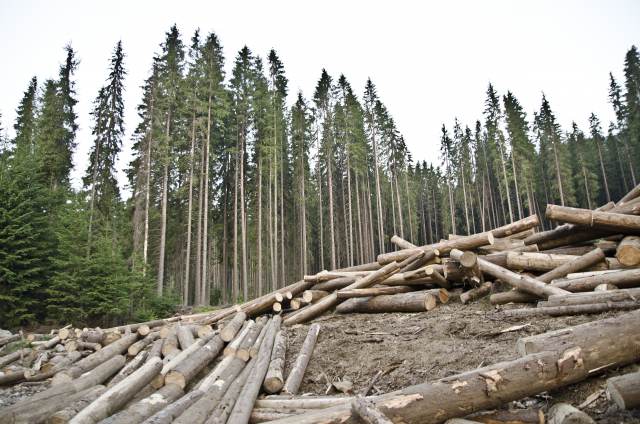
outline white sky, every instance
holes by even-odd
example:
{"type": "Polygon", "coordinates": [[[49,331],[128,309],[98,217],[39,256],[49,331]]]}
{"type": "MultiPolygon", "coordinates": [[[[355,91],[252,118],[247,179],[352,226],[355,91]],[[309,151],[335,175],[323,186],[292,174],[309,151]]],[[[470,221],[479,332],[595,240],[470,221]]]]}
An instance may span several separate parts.
{"type": "Polygon", "coordinates": [[[136,107],[141,95],[140,86],[150,70],[151,60],[170,25],[177,23],[186,45],[197,26],[204,33],[215,31],[223,44],[229,71],[237,51],[245,44],[264,58],[271,47],[276,49],[284,63],[290,86],[290,101],[299,89],[309,98],[324,66],[334,78],[343,72],[361,97],[367,76],[372,78],[406,140],[415,160],[437,161],[441,123],[452,124],[454,117],[471,126],[481,116],[487,83],[493,82],[500,95],[513,90],[530,116],[538,109],[543,90],[565,130],[574,119],[586,131],[588,116],[592,111],[600,116],[605,130],[613,115],[607,96],[609,71],[621,80],[625,52],[633,44],[640,45],[640,1],[600,1],[449,1],[445,2],[391,1],[225,1],[66,1],[0,0],[0,57],[4,59],[0,72],[0,109],[3,126],[12,137],[15,110],[32,75],[40,80],[57,77],[58,68],[64,57],[63,46],[70,41],[82,61],[76,75],[80,129],[73,178],[76,187],[85,169],[91,140],[89,111],[94,97],[107,75],[107,63],[117,40],[122,39],[126,57],[126,139],[119,163],[121,187],[126,183],[123,171],[130,160],[130,135],[137,122],[136,107]]]}

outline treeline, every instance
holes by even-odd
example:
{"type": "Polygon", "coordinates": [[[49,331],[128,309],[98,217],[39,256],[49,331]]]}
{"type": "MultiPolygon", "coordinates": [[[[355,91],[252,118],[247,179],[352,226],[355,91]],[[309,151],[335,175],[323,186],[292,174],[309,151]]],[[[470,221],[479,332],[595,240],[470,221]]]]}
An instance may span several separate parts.
{"type": "Polygon", "coordinates": [[[315,271],[370,261],[380,252],[391,250],[390,235],[397,234],[421,245],[449,235],[478,232],[543,210],[546,202],[591,208],[622,195],[636,183],[640,151],[640,57],[635,46],[626,53],[623,84],[610,77],[610,97],[617,119],[605,129],[595,114],[589,117],[590,127],[583,132],[577,125],[564,132],[544,95],[540,109],[529,119],[513,93],[500,94],[489,84],[483,118],[469,126],[457,121],[441,130],[441,164],[414,161],[391,115],[369,79],[362,92],[355,91],[344,75],[333,77],[323,70],[311,98],[297,92],[293,104],[287,104],[288,82],[282,61],[273,49],[264,60],[245,46],[236,54],[231,75],[226,75],[222,45],[216,35],[195,33],[187,43],[175,26],[168,31],[145,81],[134,138],[135,158],[127,170],[132,197],[123,201],[116,185],[115,163],[123,138],[124,53],[119,42],[111,58],[106,83],[97,94],[92,115],[94,142],[81,190],[72,190],[68,180],[76,133],[73,75],[77,63],[70,47],[58,78],[39,86],[33,78],[19,106],[15,140],[5,140],[1,158],[0,239],[0,299],[3,303],[0,320],[14,323],[37,319],[113,320],[163,313],[173,301],[193,306],[226,303],[257,296],[315,271]]]}

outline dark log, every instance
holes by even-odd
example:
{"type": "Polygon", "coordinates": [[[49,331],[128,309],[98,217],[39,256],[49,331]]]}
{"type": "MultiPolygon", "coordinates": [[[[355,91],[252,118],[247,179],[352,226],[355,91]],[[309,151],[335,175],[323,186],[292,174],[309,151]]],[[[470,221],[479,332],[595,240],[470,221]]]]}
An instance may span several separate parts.
{"type": "Polygon", "coordinates": [[[481,285],[468,291],[461,294],[460,297],[461,302],[464,304],[483,298],[491,293],[492,285],[490,282],[486,282],[481,285]]]}
{"type": "Polygon", "coordinates": [[[607,390],[611,398],[620,409],[632,409],[640,406],[640,372],[634,372],[607,379],[607,390]]]}
{"type": "Polygon", "coordinates": [[[71,419],[77,415],[77,413],[83,409],[104,393],[108,389],[102,385],[98,385],[81,392],[82,396],[78,399],[72,402],[67,406],[59,410],[49,417],[46,424],[67,424],[71,419]]]}
{"type": "Polygon", "coordinates": [[[362,398],[357,398],[352,401],[351,406],[353,413],[362,421],[366,424],[394,424],[384,414],[373,405],[373,403],[367,401],[362,398]]]}

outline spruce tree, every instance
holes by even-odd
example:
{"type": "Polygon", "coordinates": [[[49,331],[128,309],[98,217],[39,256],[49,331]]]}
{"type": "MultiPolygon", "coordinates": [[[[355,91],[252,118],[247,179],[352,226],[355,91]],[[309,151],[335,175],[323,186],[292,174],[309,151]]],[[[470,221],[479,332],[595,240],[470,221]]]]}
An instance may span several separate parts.
{"type": "Polygon", "coordinates": [[[14,125],[14,129],[16,133],[14,144],[17,156],[27,156],[32,155],[35,151],[34,140],[35,142],[37,103],[37,79],[34,75],[30,81],[27,89],[24,94],[16,111],[16,121],[14,125]]]}
{"type": "Polygon", "coordinates": [[[625,85],[626,116],[627,120],[626,127],[628,131],[628,139],[624,139],[624,143],[630,169],[633,185],[637,184],[635,172],[636,167],[640,164],[640,53],[634,44],[626,53],[624,65],[625,85]]]}

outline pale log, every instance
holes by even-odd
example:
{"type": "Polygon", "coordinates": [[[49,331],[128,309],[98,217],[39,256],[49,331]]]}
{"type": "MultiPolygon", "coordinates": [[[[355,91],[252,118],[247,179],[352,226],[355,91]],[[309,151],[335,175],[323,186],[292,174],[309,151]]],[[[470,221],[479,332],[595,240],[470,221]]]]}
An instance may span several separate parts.
{"type": "Polygon", "coordinates": [[[114,386],[109,389],[76,415],[70,422],[72,424],[96,423],[111,415],[118,410],[132,397],[141,389],[149,383],[162,368],[162,361],[157,357],[153,358],[129,376],[114,386]]]}
{"type": "Polygon", "coordinates": [[[135,356],[139,354],[147,345],[153,342],[159,338],[159,332],[157,331],[149,334],[140,340],[137,341],[130,346],[129,346],[127,351],[129,356],[135,356]]]}
{"type": "MultiPolygon", "coordinates": [[[[584,257],[572,255],[568,255],[548,254],[536,252],[507,252],[507,266],[509,269],[542,272],[546,272],[576,261],[584,257]]],[[[593,256],[589,256],[585,262],[591,262],[590,270],[603,270],[614,269],[619,266],[617,261],[609,258],[604,258],[604,252],[597,248],[598,254],[594,253],[593,256]],[[594,263],[595,257],[601,257],[600,260],[594,263]]],[[[576,270],[582,270],[587,268],[579,263],[581,266],[576,270]]]]}
{"type": "Polygon", "coordinates": [[[449,289],[451,287],[451,283],[438,271],[438,269],[432,266],[428,266],[425,270],[426,276],[432,279],[434,283],[441,287],[445,289],[449,289]]]}
{"type": "Polygon", "coordinates": [[[235,355],[240,346],[242,341],[253,327],[254,327],[255,323],[253,320],[246,320],[243,325],[242,328],[231,342],[227,344],[223,351],[224,356],[235,355]]]}
{"type": "Polygon", "coordinates": [[[268,396],[263,399],[258,399],[255,404],[256,408],[274,409],[278,410],[299,409],[322,409],[349,403],[356,398],[352,397],[328,396],[293,396],[287,395],[285,396],[268,396]]]}
{"type": "Polygon", "coordinates": [[[571,273],[577,272],[591,267],[601,262],[605,259],[605,254],[599,247],[589,252],[570,261],[566,262],[536,278],[542,282],[549,283],[555,279],[561,278],[571,273]]]}
{"type": "Polygon", "coordinates": [[[296,394],[300,388],[305,371],[312,355],[320,329],[320,324],[312,324],[310,327],[307,335],[294,364],[292,369],[289,374],[284,385],[283,391],[290,394],[296,394]]]}
{"type": "Polygon", "coordinates": [[[253,326],[242,340],[235,354],[238,357],[246,362],[250,359],[251,355],[250,353],[251,349],[260,335],[265,323],[264,319],[258,319],[253,326]]]}
{"type": "Polygon", "coordinates": [[[223,342],[227,342],[231,341],[236,335],[243,325],[247,318],[247,314],[243,312],[238,312],[231,321],[230,321],[224,326],[220,332],[220,336],[223,342]]]}
{"type": "Polygon", "coordinates": [[[621,198],[617,204],[617,205],[621,205],[625,203],[629,202],[634,199],[640,197],[640,184],[638,184],[631,190],[621,198]]]}
{"type": "Polygon", "coordinates": [[[32,348],[22,348],[4,356],[0,358],[0,368],[10,364],[28,355],[32,352],[32,348]]]}
{"type": "Polygon", "coordinates": [[[316,284],[310,288],[314,291],[323,291],[327,293],[327,296],[332,291],[344,288],[352,284],[356,281],[356,277],[343,277],[339,278],[316,284]]]}
{"type": "Polygon", "coordinates": [[[411,292],[415,290],[415,288],[410,286],[385,286],[383,287],[373,287],[361,289],[356,289],[348,290],[344,289],[337,292],[338,299],[345,299],[363,297],[367,297],[383,295],[387,295],[411,292]]]}
{"type": "Polygon", "coordinates": [[[546,420],[545,415],[542,409],[534,408],[528,408],[526,409],[509,409],[505,410],[501,409],[474,414],[468,417],[470,419],[474,422],[478,422],[488,424],[545,424],[546,420]]]}
{"type": "Polygon", "coordinates": [[[250,350],[250,357],[252,358],[256,357],[259,351],[259,348],[266,332],[266,324],[264,324],[262,329],[258,337],[254,343],[250,350]]]}
{"type": "Polygon", "coordinates": [[[565,280],[554,282],[550,285],[572,292],[590,291],[600,284],[612,284],[619,288],[628,288],[640,286],[640,269],[630,269],[581,278],[565,280]]]}
{"type": "Polygon", "coordinates": [[[543,306],[550,306],[573,305],[597,303],[628,301],[640,301],[640,288],[631,288],[629,289],[625,289],[601,291],[574,293],[558,296],[559,295],[550,296],[544,304],[543,306]]]}
{"type": "Polygon", "coordinates": [[[470,251],[466,251],[460,256],[459,261],[462,271],[464,275],[464,281],[474,286],[478,286],[484,282],[483,276],[480,270],[476,254],[470,251]]]}
{"type": "Polygon", "coordinates": [[[319,290],[305,290],[303,293],[302,298],[305,303],[312,303],[316,302],[320,299],[327,296],[329,294],[327,291],[319,290]]]}
{"type": "Polygon", "coordinates": [[[179,342],[180,347],[182,350],[186,349],[194,343],[195,341],[192,329],[185,325],[178,325],[176,330],[176,334],[179,342]]]}
{"type": "Polygon", "coordinates": [[[46,424],[67,424],[79,411],[83,409],[100,396],[108,389],[102,385],[98,385],[81,392],[82,396],[64,408],[59,410],[49,417],[46,424]]]}
{"type": "Polygon", "coordinates": [[[196,402],[203,397],[204,392],[198,389],[195,389],[184,395],[177,400],[171,403],[142,422],[145,424],[170,424],[185,411],[189,408],[196,402]]]}
{"type": "Polygon", "coordinates": [[[130,405],[125,409],[110,417],[102,421],[101,424],[139,424],[182,396],[184,391],[178,386],[173,384],[168,384],[158,390],[150,395],[130,405]]]}
{"type": "Polygon", "coordinates": [[[416,249],[419,247],[411,243],[396,235],[395,235],[391,237],[390,241],[401,249],[416,249]]]}
{"type": "Polygon", "coordinates": [[[616,257],[623,265],[628,266],[635,266],[640,264],[640,237],[636,236],[627,236],[620,242],[617,248],[616,253],[616,257]]]}
{"type": "Polygon", "coordinates": [[[353,413],[358,417],[366,424],[394,424],[387,417],[370,402],[367,401],[362,398],[357,398],[352,401],[351,406],[353,413]]]}
{"type": "Polygon", "coordinates": [[[550,408],[547,414],[548,424],[595,424],[595,422],[589,415],[567,403],[557,403],[550,408]]]}
{"type": "Polygon", "coordinates": [[[140,352],[123,367],[109,382],[107,387],[111,387],[118,383],[134,372],[136,370],[142,366],[147,359],[148,355],[147,351],[140,352]]]}
{"type": "Polygon", "coordinates": [[[262,386],[269,365],[275,337],[277,331],[279,330],[281,321],[280,317],[276,316],[267,324],[268,328],[266,333],[259,353],[255,360],[255,364],[252,369],[242,390],[235,403],[227,421],[228,424],[244,424],[248,422],[256,399],[262,386]]]}
{"type": "Polygon", "coordinates": [[[184,389],[187,383],[214,359],[220,352],[225,344],[219,335],[214,335],[209,342],[197,350],[190,356],[188,361],[183,361],[165,375],[165,384],[175,384],[184,389]]]}
{"type": "Polygon", "coordinates": [[[630,409],[640,407],[640,372],[635,372],[609,378],[607,381],[607,390],[611,398],[620,409],[630,409]]]}
{"type": "Polygon", "coordinates": [[[282,390],[284,383],[284,370],[287,341],[286,332],[282,330],[279,330],[276,335],[268,369],[264,380],[263,387],[266,392],[272,394],[280,392],[282,390]]]}
{"type": "MultiPolygon", "coordinates": [[[[228,386],[228,388],[215,405],[213,411],[206,421],[201,421],[207,424],[225,424],[233,410],[249,378],[253,371],[257,358],[253,358],[247,365],[233,382],[228,386]]],[[[186,421],[184,424],[188,424],[186,421]]]]}
{"type": "Polygon", "coordinates": [[[503,313],[508,316],[545,316],[543,315],[555,316],[589,314],[594,314],[616,310],[630,310],[640,308],[640,302],[636,301],[622,301],[620,302],[592,303],[588,304],[581,304],[561,306],[542,306],[535,308],[514,309],[504,310],[503,313]]]}
{"type": "Polygon", "coordinates": [[[360,298],[352,298],[337,306],[336,312],[344,314],[347,313],[380,313],[403,312],[422,312],[434,309],[438,303],[447,303],[448,299],[448,293],[443,289],[418,291],[400,294],[360,298]],[[443,302],[442,299],[447,300],[443,302]]]}

